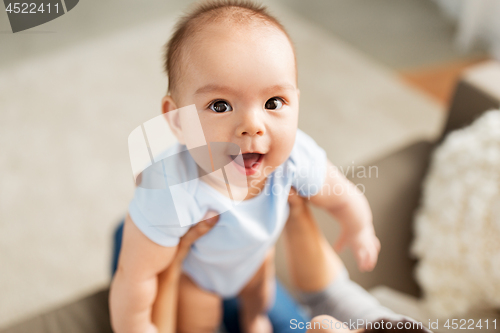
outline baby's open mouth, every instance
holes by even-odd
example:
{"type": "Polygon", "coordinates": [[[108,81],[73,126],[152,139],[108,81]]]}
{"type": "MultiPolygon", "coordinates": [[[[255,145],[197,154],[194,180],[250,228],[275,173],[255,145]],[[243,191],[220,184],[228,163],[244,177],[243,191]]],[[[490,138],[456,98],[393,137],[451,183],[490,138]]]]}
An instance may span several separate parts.
{"type": "Polygon", "coordinates": [[[251,169],[252,167],[256,166],[256,164],[260,163],[264,155],[265,154],[255,153],[244,153],[246,154],[242,154],[243,158],[243,164],[242,166],[241,159],[236,159],[237,155],[230,155],[232,159],[233,160],[239,165],[247,169],[251,169]]]}

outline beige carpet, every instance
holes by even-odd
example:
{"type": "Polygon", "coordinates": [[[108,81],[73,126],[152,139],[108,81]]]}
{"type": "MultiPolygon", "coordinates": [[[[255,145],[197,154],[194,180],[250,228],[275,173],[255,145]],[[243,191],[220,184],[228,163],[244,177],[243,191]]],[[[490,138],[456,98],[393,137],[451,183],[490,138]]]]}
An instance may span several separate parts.
{"type": "MultiPolygon", "coordinates": [[[[0,328],[38,311],[77,297],[108,283],[112,229],[125,212],[133,191],[127,148],[127,136],[133,128],[160,113],[160,100],[166,88],[166,80],[161,70],[161,48],[168,36],[173,20],[168,18],[32,59],[0,70],[0,328]]],[[[383,68],[307,22],[276,7],[275,12],[281,17],[296,42],[299,60],[301,99],[300,127],[315,138],[326,149],[331,160],[338,164],[360,163],[398,148],[421,137],[432,138],[439,129],[443,114],[441,108],[430,99],[402,83],[395,74],[383,68]]]]}

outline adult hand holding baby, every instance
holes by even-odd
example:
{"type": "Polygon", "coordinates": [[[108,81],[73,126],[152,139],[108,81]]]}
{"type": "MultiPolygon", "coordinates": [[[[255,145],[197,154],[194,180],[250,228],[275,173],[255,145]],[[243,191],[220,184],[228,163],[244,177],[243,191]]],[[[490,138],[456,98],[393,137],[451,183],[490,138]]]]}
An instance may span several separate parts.
{"type": "Polygon", "coordinates": [[[152,320],[157,329],[150,333],[175,333],[176,329],[178,290],[179,281],[182,271],[182,263],[191,248],[192,244],[198,239],[207,233],[218,222],[219,216],[216,212],[208,211],[203,220],[192,227],[189,230],[180,240],[175,257],[167,269],[158,276],[158,293],[153,307],[152,320]]]}

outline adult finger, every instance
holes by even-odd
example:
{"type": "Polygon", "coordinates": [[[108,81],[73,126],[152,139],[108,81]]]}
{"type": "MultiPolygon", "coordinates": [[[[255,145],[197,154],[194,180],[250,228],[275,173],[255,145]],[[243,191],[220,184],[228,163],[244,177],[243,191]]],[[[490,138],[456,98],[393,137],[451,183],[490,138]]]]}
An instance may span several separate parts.
{"type": "Polygon", "coordinates": [[[218,222],[219,216],[218,212],[212,211],[208,211],[204,217],[203,220],[198,223],[189,229],[187,233],[180,240],[176,257],[181,261],[186,256],[189,251],[192,244],[198,239],[204,235],[218,222]]]}

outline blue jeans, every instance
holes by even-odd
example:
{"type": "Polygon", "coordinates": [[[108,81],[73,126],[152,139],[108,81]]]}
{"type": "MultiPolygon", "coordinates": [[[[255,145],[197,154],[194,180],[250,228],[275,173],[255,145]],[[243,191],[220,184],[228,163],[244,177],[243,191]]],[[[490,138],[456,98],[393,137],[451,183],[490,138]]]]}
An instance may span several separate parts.
{"type": "MultiPolygon", "coordinates": [[[[307,330],[293,329],[290,326],[290,321],[295,318],[297,322],[307,322],[309,319],[289,293],[286,290],[277,279],[276,284],[276,292],[274,305],[268,313],[268,315],[272,324],[274,333],[302,333],[307,330]]],[[[241,333],[239,325],[238,314],[238,298],[223,299],[223,321],[225,328],[228,333],[241,333]]],[[[123,230],[123,222],[121,222],[117,228],[114,235],[112,266],[112,274],[113,276],[117,268],[118,260],[121,247],[123,230]]]]}

